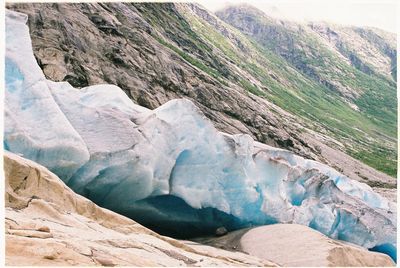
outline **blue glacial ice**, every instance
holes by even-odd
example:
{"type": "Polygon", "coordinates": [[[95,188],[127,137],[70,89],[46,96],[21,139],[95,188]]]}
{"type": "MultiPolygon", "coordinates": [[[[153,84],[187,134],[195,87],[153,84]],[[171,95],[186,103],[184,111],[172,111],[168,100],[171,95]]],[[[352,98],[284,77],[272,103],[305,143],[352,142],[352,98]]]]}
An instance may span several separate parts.
{"type": "Polygon", "coordinates": [[[31,42],[26,24],[27,18],[24,14],[7,12],[6,21],[6,42],[5,75],[6,79],[5,102],[5,121],[4,148],[13,152],[21,154],[27,158],[33,159],[39,163],[44,165],[64,179],[73,175],[89,158],[89,153],[83,140],[70,123],[54,100],[41,69],[37,64],[32,51],[31,42]]]}
{"type": "Polygon", "coordinates": [[[209,233],[223,225],[229,230],[256,225],[276,223],[296,223],[309,226],[333,238],[344,240],[369,248],[373,248],[395,256],[396,242],[396,205],[377,194],[367,185],[350,179],[326,165],[299,157],[288,151],[271,147],[254,141],[249,135],[230,135],[219,132],[193,103],[184,99],[172,100],[154,110],[149,110],[133,103],[119,87],[111,85],[100,85],[77,89],[65,82],[54,82],[46,80],[34,58],[25,15],[6,10],[6,77],[4,149],[20,154],[49,168],[67,183],[71,188],[102,206],[124,214],[162,233],[185,237],[209,233]]]}

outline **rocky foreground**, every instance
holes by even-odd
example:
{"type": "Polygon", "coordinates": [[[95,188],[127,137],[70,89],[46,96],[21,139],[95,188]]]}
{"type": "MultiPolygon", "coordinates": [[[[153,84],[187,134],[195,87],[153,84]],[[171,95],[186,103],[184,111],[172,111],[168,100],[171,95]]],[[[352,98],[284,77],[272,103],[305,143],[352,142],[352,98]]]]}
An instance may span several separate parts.
{"type": "Polygon", "coordinates": [[[54,265],[151,266],[293,266],[394,266],[392,260],[384,254],[370,252],[357,246],[330,239],[306,227],[295,225],[275,225],[234,232],[217,239],[203,239],[203,242],[226,248],[231,251],[187,241],[180,241],[157,234],[129,219],[96,205],[87,199],[74,193],[55,175],[39,164],[5,151],[4,160],[5,179],[6,229],[6,265],[54,265]]]}
{"type": "Polygon", "coordinates": [[[272,262],[240,253],[235,253],[206,246],[193,245],[189,246],[176,240],[159,235],[129,219],[96,205],[87,199],[76,194],[71,190],[55,175],[42,166],[13,154],[6,152],[4,158],[6,198],[6,265],[94,265],[113,266],[117,265],[144,266],[277,266],[272,262]]]}

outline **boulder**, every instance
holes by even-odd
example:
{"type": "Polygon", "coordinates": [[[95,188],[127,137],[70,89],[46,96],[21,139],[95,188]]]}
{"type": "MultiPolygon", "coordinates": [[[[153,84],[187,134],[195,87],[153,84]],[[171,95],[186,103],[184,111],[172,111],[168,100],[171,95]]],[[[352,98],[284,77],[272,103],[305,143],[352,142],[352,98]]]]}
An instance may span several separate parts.
{"type": "Polygon", "coordinates": [[[372,267],[395,266],[395,264],[389,256],[378,252],[372,252],[353,244],[346,242],[332,239],[306,226],[294,224],[274,224],[248,229],[244,229],[233,232],[219,238],[200,239],[196,241],[228,250],[238,250],[263,259],[267,259],[286,267],[302,266],[303,267],[315,266],[326,267],[336,266],[345,267],[372,267]]]}
{"type": "Polygon", "coordinates": [[[215,233],[217,237],[218,236],[222,236],[228,233],[228,232],[226,228],[222,226],[222,227],[217,228],[215,233]]]}

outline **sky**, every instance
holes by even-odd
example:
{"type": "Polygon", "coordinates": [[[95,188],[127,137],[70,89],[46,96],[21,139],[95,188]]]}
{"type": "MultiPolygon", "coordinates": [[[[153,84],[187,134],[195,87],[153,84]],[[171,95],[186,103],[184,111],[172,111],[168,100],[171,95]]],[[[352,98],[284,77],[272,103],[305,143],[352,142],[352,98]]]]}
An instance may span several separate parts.
{"type": "Polygon", "coordinates": [[[249,0],[245,1],[241,0],[194,0],[210,11],[214,12],[226,6],[235,4],[246,3],[258,8],[259,9],[274,17],[301,22],[314,21],[324,21],[343,25],[364,26],[376,27],[391,32],[396,32],[397,20],[396,15],[399,7],[396,0],[257,0],[249,0]]]}

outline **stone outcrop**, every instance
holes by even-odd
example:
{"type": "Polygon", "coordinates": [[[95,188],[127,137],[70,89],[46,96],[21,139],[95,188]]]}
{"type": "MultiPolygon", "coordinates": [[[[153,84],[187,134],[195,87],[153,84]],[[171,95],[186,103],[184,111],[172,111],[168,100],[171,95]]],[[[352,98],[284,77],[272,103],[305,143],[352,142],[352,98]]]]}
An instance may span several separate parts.
{"type": "Polygon", "coordinates": [[[233,232],[219,238],[214,238],[198,239],[203,243],[229,250],[241,251],[263,259],[267,259],[286,267],[300,266],[305,267],[315,266],[324,267],[354,267],[372,267],[395,266],[394,262],[385,254],[369,251],[353,244],[331,239],[312,229],[303,225],[291,224],[275,224],[273,225],[263,226],[251,229],[246,229],[233,232]]]}

